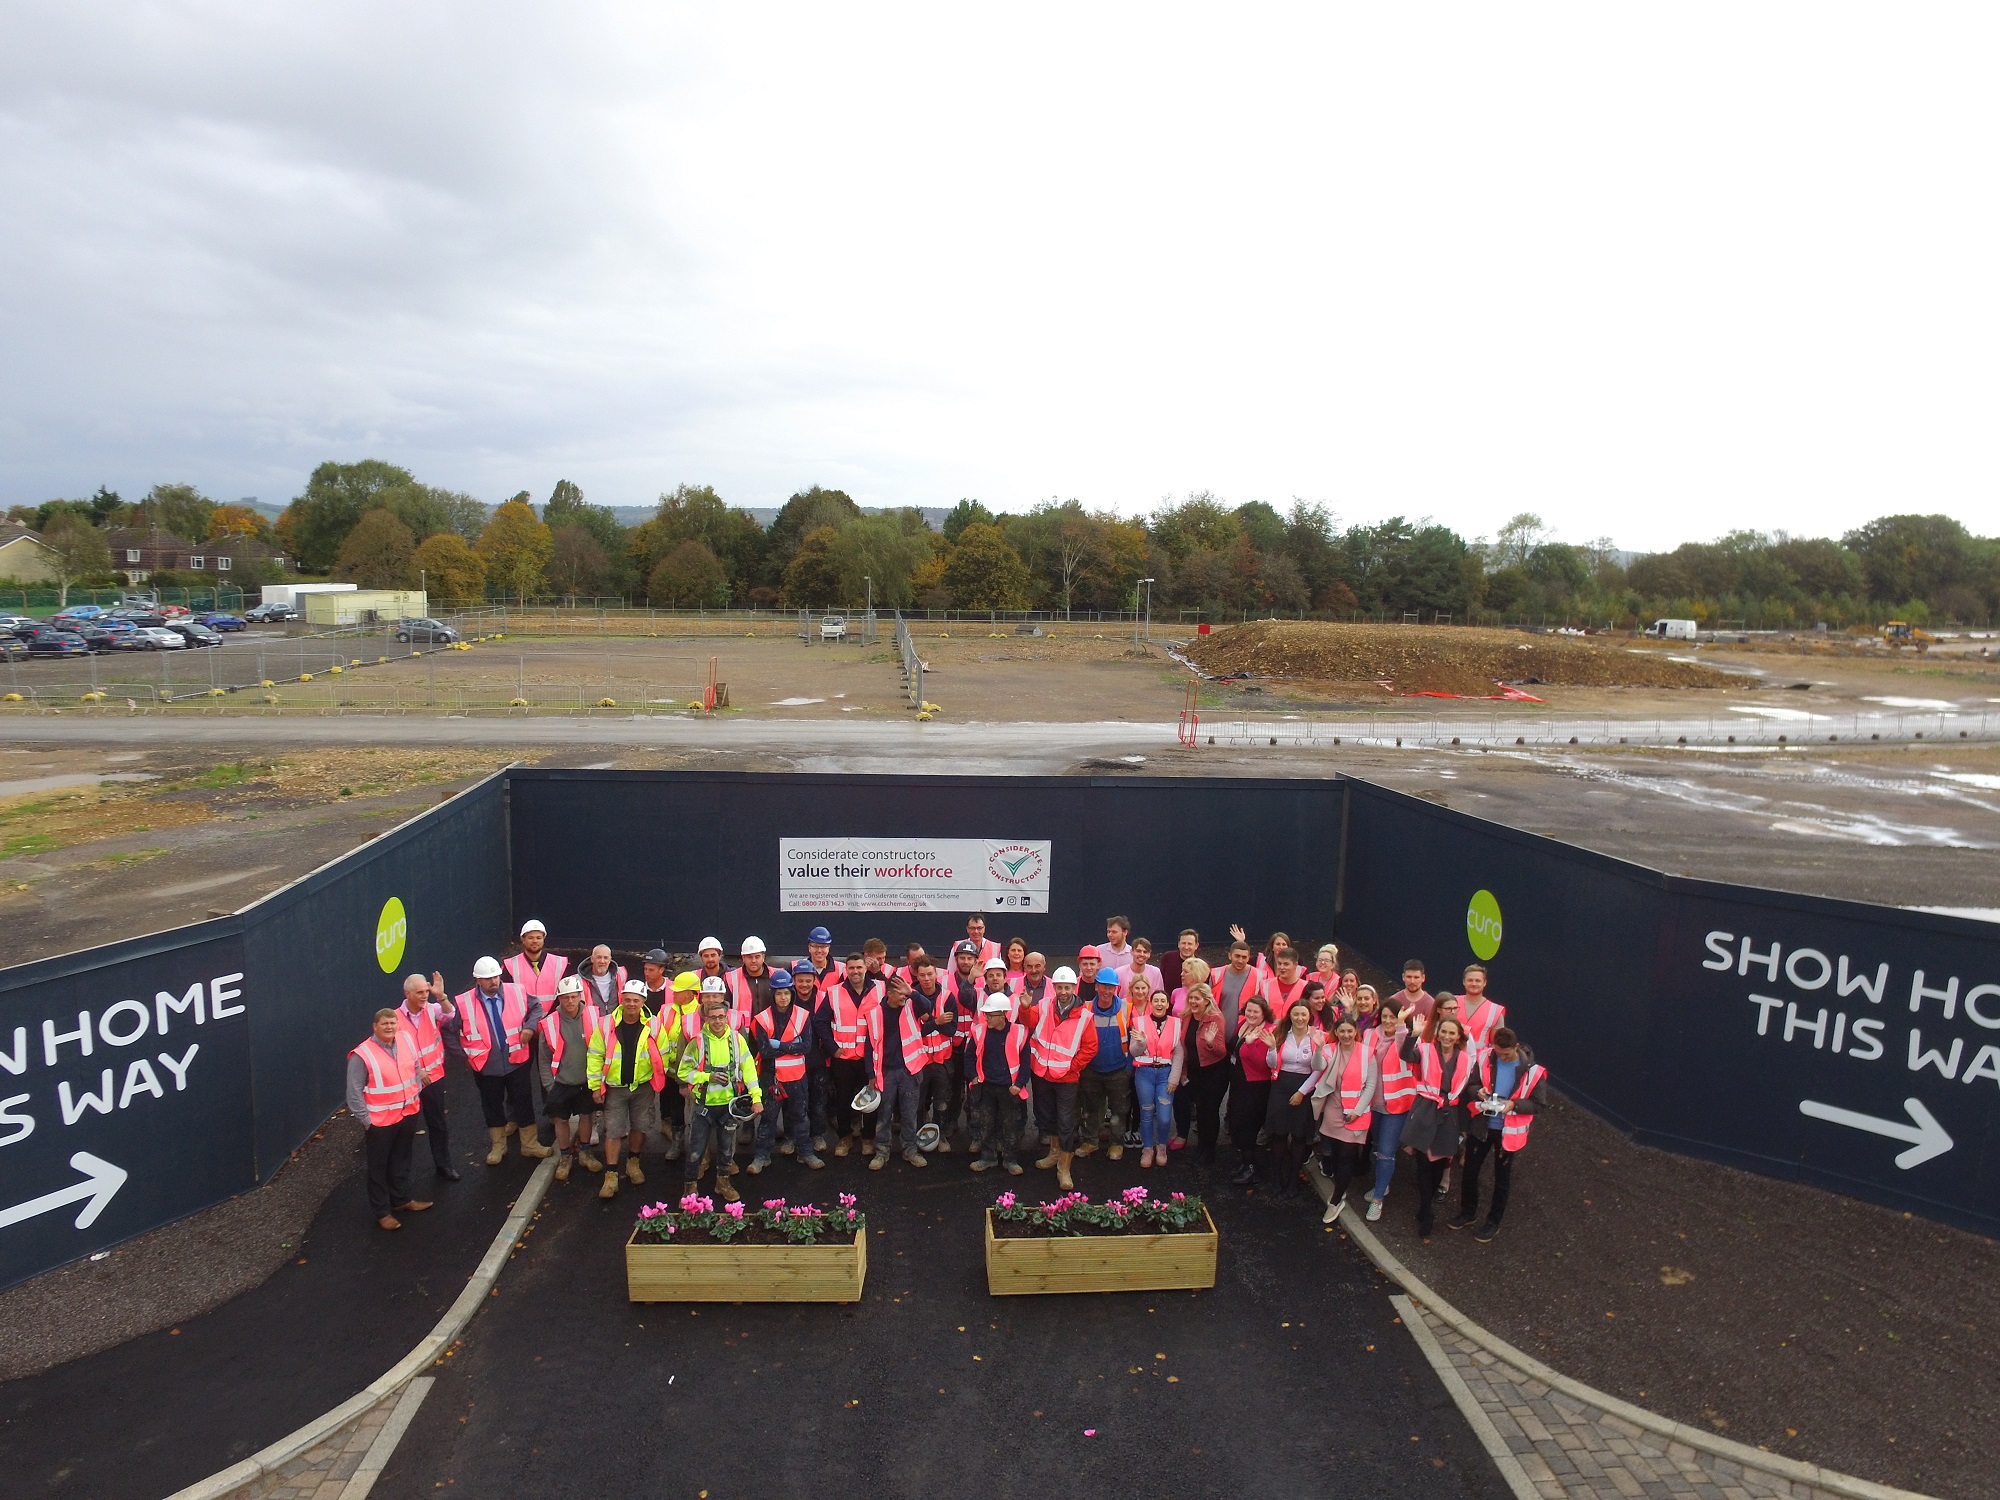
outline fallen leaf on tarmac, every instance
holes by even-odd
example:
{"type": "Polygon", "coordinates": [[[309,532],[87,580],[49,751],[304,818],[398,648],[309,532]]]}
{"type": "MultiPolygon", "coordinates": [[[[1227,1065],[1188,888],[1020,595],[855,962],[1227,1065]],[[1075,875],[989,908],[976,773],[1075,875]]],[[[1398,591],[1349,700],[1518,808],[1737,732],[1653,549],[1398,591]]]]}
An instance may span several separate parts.
{"type": "Polygon", "coordinates": [[[1660,1279],[1663,1285],[1671,1287],[1684,1285],[1693,1281],[1695,1277],[1693,1272],[1684,1268],[1668,1265],[1661,1267],[1660,1279]]]}
{"type": "Polygon", "coordinates": [[[1168,1383],[1179,1383],[1179,1376],[1169,1376],[1167,1379],[1168,1383]]]}

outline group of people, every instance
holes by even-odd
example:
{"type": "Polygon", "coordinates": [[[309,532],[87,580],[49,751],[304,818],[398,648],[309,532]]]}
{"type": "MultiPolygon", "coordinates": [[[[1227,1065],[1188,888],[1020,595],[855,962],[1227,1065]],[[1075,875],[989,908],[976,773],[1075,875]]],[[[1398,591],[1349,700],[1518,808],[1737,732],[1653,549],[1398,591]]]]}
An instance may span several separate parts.
{"type": "Polygon", "coordinates": [[[1102,1150],[1111,1161],[1137,1146],[1143,1170],[1168,1165],[1176,1152],[1216,1165],[1226,1123],[1237,1186],[1267,1180],[1281,1199],[1299,1194],[1310,1158],[1333,1187],[1323,1220],[1338,1220],[1357,1176],[1366,1179],[1366,1218],[1380,1218],[1401,1153],[1416,1158],[1416,1224],[1426,1238],[1457,1169],[1460,1210],[1447,1222],[1485,1242],[1497,1236],[1546,1078],[1490,994],[1483,965],[1465,968],[1461,993],[1429,994],[1422,962],[1404,963],[1401,989],[1384,996],[1341,964],[1334,944],[1318,947],[1310,969],[1284,932],[1254,950],[1238,926],[1222,962],[1208,963],[1192,928],[1161,954],[1120,915],[1106,920],[1106,938],[1055,967],[1021,940],[994,942],[976,913],[943,957],[911,942],[897,964],[879,938],[836,958],[831,932],[815,926],[796,962],[773,962],[759,937],[744,938],[731,965],[718,938],[703,938],[690,968],[654,948],[633,977],[601,943],[573,970],[537,920],[524,924],[517,953],[474,963],[472,987],[451,996],[441,974],[408,976],[401,1005],[376,1012],[373,1031],[348,1057],[348,1108],[366,1123],[370,1205],[383,1229],[432,1204],[414,1197],[412,1163],[419,1116],[439,1178],[454,1181],[443,1094],[447,1054],[459,1055],[474,1078],[489,1136],[488,1166],[501,1164],[512,1134],[526,1158],[556,1157],[555,1178],[602,1173],[599,1197],[614,1198],[623,1179],[643,1185],[642,1152],[655,1140],[692,1191],[710,1171],[723,1202],[740,1199],[731,1177],[767,1172],[784,1155],[815,1171],[858,1152],[879,1172],[897,1151],[915,1169],[964,1142],[971,1170],[1022,1174],[1025,1154],[1072,1191],[1074,1161],[1102,1150]],[[1482,1179],[1491,1160],[1493,1188],[1482,1220],[1482,1179]]]}

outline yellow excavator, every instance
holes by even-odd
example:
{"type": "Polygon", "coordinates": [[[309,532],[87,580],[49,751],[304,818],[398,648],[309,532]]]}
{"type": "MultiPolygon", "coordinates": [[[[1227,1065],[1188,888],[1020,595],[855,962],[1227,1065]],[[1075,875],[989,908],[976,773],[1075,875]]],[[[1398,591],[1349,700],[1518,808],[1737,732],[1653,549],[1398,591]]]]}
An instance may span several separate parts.
{"type": "Polygon", "coordinates": [[[1881,626],[1878,632],[1880,639],[1892,649],[1899,649],[1906,645],[1913,646],[1919,654],[1926,653],[1937,638],[1919,627],[1903,621],[1892,620],[1881,626]]]}

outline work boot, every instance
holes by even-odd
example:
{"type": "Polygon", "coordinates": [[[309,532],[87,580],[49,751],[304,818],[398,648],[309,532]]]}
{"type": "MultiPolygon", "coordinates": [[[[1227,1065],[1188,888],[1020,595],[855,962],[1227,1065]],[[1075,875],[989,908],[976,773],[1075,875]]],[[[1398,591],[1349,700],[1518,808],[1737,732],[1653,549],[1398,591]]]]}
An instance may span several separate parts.
{"type": "Polygon", "coordinates": [[[771,1164],[771,1158],[759,1154],[749,1164],[747,1170],[752,1175],[759,1175],[771,1164]]]}
{"type": "Polygon", "coordinates": [[[1034,1164],[1039,1169],[1050,1169],[1056,1166],[1060,1155],[1056,1137],[1046,1137],[1047,1153],[1034,1164]]]}
{"type": "Polygon", "coordinates": [[[1087,1157],[1095,1153],[1098,1148],[1098,1142],[1093,1139],[1087,1139],[1079,1144],[1078,1148],[1071,1155],[1077,1158],[1087,1157]]]}
{"type": "Polygon", "coordinates": [[[679,1132],[666,1133],[665,1140],[664,1160],[671,1162],[681,1160],[683,1153],[683,1145],[679,1132]]]}
{"type": "Polygon", "coordinates": [[[1012,1156],[1003,1158],[1003,1168],[1008,1175],[1017,1176],[1022,1175],[1024,1170],[1020,1162],[1012,1156]]]}
{"type": "Polygon", "coordinates": [[[1074,1191],[1074,1183],[1071,1173],[1071,1166],[1075,1153],[1058,1152],[1056,1166],[1058,1186],[1065,1192],[1074,1191]]]}
{"type": "Polygon", "coordinates": [[[936,1148],[937,1154],[946,1155],[952,1154],[953,1148],[948,1133],[942,1135],[936,1148]]]}
{"type": "Polygon", "coordinates": [[[996,1155],[982,1155],[970,1162],[970,1170],[982,1173],[992,1169],[1000,1164],[996,1155]]]}
{"type": "Polygon", "coordinates": [[[922,1168],[927,1166],[927,1159],[913,1147],[904,1149],[903,1158],[911,1167],[922,1168]]]}
{"type": "Polygon", "coordinates": [[[554,1172],[554,1177],[557,1182],[566,1183],[569,1179],[572,1171],[573,1159],[570,1153],[566,1151],[560,1154],[554,1172]]]}
{"type": "Polygon", "coordinates": [[[794,1142],[787,1137],[779,1141],[778,1150],[779,1154],[789,1156],[796,1154],[796,1148],[794,1142]]]}
{"type": "Polygon", "coordinates": [[[627,1157],[625,1165],[625,1177],[636,1186],[645,1184],[646,1179],[641,1167],[637,1153],[627,1157]]]}
{"type": "Polygon", "coordinates": [[[509,1121],[502,1128],[504,1134],[511,1135],[517,1132],[519,1127],[516,1123],[509,1121]]]}
{"type": "Polygon", "coordinates": [[[544,1159],[556,1155],[554,1148],[542,1145],[531,1130],[523,1129],[519,1131],[520,1154],[525,1159],[544,1159]]]}
{"type": "Polygon", "coordinates": [[[889,1154],[886,1149],[878,1149],[872,1156],[869,1162],[869,1170],[874,1171],[880,1171],[888,1164],[889,1154]]]}
{"type": "Polygon", "coordinates": [[[609,1200],[615,1197],[619,1190],[619,1180],[616,1168],[605,1170],[603,1181],[598,1194],[601,1200],[609,1200]]]}
{"type": "Polygon", "coordinates": [[[838,1158],[846,1158],[850,1153],[852,1142],[850,1136],[842,1135],[838,1139],[835,1145],[833,1154],[838,1158]]]}
{"type": "Polygon", "coordinates": [[[717,1197],[726,1204],[740,1201],[741,1194],[725,1179],[718,1179],[716,1190],[717,1197]]]}
{"type": "Polygon", "coordinates": [[[799,1158],[801,1163],[809,1169],[818,1170],[825,1168],[826,1163],[818,1154],[809,1153],[799,1158]]]}
{"type": "Polygon", "coordinates": [[[813,1150],[817,1153],[824,1153],[828,1148],[828,1144],[824,1134],[813,1135],[812,1142],[813,1150]]]}
{"type": "Polygon", "coordinates": [[[586,1172],[597,1173],[604,1170],[604,1162],[588,1144],[580,1147],[577,1156],[578,1163],[586,1172]]]}
{"type": "Polygon", "coordinates": [[[1124,1153],[1124,1143],[1119,1140],[1114,1140],[1107,1149],[1107,1159],[1113,1161],[1120,1161],[1124,1153]]]}
{"type": "Polygon", "coordinates": [[[505,1161],[507,1127],[488,1127],[490,1148],[485,1160],[487,1166],[497,1166],[505,1161]]]}

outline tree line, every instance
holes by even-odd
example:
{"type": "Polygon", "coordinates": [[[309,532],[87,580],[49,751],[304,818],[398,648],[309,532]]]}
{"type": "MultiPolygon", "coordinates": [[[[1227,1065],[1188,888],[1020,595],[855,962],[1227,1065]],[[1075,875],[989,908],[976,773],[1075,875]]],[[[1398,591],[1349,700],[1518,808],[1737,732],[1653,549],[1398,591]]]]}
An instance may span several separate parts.
{"type": "MultiPolygon", "coordinates": [[[[300,570],[379,588],[425,585],[436,599],[618,598],[663,607],[837,608],[861,606],[966,610],[1128,611],[1147,603],[1156,613],[1222,619],[1269,615],[1628,626],[1665,615],[1764,629],[1881,622],[1990,624],[2000,617],[2000,539],[1978,537],[1947,516],[1884,516],[1833,540],[1744,531],[1642,557],[1621,553],[1607,537],[1580,545],[1556,540],[1535,514],[1516,514],[1489,539],[1402,517],[1342,527],[1324,505],[1296,499],[1284,512],[1262,500],[1232,505],[1207,491],[1164,500],[1147,516],[1131,519],[1053,498],[1020,513],[996,514],[974,499],[959,500],[935,529],[916,508],[867,512],[846,492],[814,486],[790,495],[768,527],[706,486],[683,485],[661,496],[651,518],[629,527],[565,479],[538,505],[526,491],[491,509],[469,495],[426,486],[394,464],[323,462],[274,525],[244,507],[215,506],[187,486],[157,486],[136,512],[185,537],[237,526],[288,551],[300,570]]],[[[103,490],[93,502],[59,501],[38,528],[115,525],[103,490]]]]}

